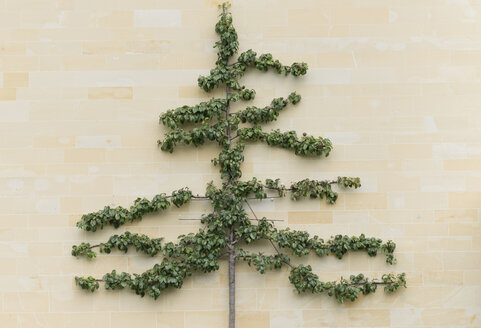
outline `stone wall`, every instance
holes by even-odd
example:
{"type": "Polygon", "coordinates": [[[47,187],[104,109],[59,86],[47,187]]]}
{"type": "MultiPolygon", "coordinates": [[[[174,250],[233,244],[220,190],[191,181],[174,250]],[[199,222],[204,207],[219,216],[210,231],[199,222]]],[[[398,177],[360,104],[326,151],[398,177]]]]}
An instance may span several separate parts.
{"type": "MultiPolygon", "coordinates": [[[[335,234],[364,234],[396,241],[398,264],[392,267],[385,264],[382,256],[371,258],[364,254],[351,254],[340,261],[332,257],[305,259],[324,281],[361,272],[378,277],[386,271],[407,272],[408,288],[393,295],[377,294],[360,298],[356,303],[341,305],[326,296],[297,295],[289,283],[287,269],[260,275],[245,265],[237,265],[237,327],[481,327],[481,0],[239,0],[233,2],[234,23],[239,34],[241,51],[271,52],[284,63],[303,60],[309,64],[308,75],[299,78],[278,76],[274,73],[250,72],[243,81],[258,92],[254,103],[262,107],[272,99],[296,91],[304,97],[300,103],[285,110],[272,127],[330,137],[335,147],[328,159],[302,159],[289,152],[259,144],[249,146],[243,167],[244,177],[279,178],[286,183],[305,178],[334,178],[340,175],[361,177],[362,189],[341,193],[335,206],[318,200],[293,202],[288,199],[253,203],[258,215],[280,220],[277,225],[306,230],[325,238],[335,234]]],[[[158,115],[171,108],[211,98],[197,87],[197,75],[206,73],[216,60],[214,27],[218,13],[214,0],[0,0],[0,327],[33,327],[170,328],[227,327],[227,266],[224,262],[219,272],[187,279],[183,289],[168,291],[159,300],[142,299],[129,291],[86,293],[73,284],[74,275],[101,275],[113,269],[140,273],[158,260],[131,252],[102,255],[91,262],[70,256],[71,245],[86,241],[105,241],[115,230],[107,228],[92,235],[74,227],[81,214],[101,209],[105,205],[130,205],[137,196],[151,196],[185,186],[202,195],[207,181],[219,181],[219,174],[209,161],[219,152],[215,145],[177,149],[173,155],[159,151],[156,142],[166,132],[158,123],[158,115]]],[[[201,223],[194,220],[210,210],[209,204],[198,201],[121,229],[174,240],[179,234],[197,231],[201,223]]]]}

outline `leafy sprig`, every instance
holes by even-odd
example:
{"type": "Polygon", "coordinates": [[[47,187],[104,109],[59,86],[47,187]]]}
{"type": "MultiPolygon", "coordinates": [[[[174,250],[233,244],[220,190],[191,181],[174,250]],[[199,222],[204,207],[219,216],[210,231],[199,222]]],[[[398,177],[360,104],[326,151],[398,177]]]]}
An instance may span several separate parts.
{"type": "Polygon", "coordinates": [[[111,236],[107,242],[92,246],[88,243],[82,243],[78,246],[72,246],[72,255],[77,256],[86,255],[88,259],[96,258],[96,253],[91,249],[95,248],[99,248],[100,252],[103,253],[110,254],[113,249],[117,249],[126,253],[130,247],[134,246],[137,252],[142,252],[148,255],[153,256],[157,255],[162,249],[161,243],[164,238],[149,238],[148,236],[135,233],[125,232],[124,234],[111,236]]]}

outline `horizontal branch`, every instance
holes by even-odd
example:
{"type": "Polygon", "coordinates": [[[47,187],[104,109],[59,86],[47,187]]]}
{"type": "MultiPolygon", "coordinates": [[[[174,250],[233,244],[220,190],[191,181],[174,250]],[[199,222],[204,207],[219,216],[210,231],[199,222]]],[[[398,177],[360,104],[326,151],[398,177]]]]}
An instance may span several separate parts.
{"type": "Polygon", "coordinates": [[[236,233],[244,242],[249,243],[262,239],[268,239],[279,254],[280,252],[276,245],[280,248],[288,249],[298,256],[304,256],[312,252],[321,257],[332,254],[341,260],[348,251],[363,251],[367,252],[369,256],[376,256],[379,251],[385,253],[387,263],[391,264],[395,263],[394,252],[396,245],[390,240],[384,243],[379,238],[367,238],[362,233],[359,237],[355,236],[336,235],[325,241],[317,236],[311,238],[308,232],[302,231],[290,230],[289,228],[278,230],[272,224],[268,222],[266,218],[259,219],[257,225],[248,225],[237,228],[236,233]]]}
{"type": "Polygon", "coordinates": [[[406,287],[405,273],[395,275],[391,273],[382,275],[381,281],[375,280],[370,280],[362,274],[350,276],[349,280],[345,279],[341,277],[340,281],[322,282],[317,275],[312,272],[311,266],[299,265],[291,270],[289,278],[290,282],[294,285],[298,293],[305,292],[318,293],[327,292],[328,296],[334,296],[341,304],[346,300],[355,301],[361,293],[365,295],[376,292],[378,285],[384,285],[385,292],[394,292],[400,287],[406,287]]]}
{"type": "Polygon", "coordinates": [[[326,138],[320,137],[309,136],[305,133],[300,139],[297,135],[296,131],[290,131],[282,132],[278,129],[268,132],[264,132],[258,124],[253,127],[239,128],[236,133],[245,141],[261,141],[267,143],[267,145],[274,147],[278,147],[295,151],[295,155],[302,156],[323,156],[327,157],[332,149],[332,144],[330,140],[326,138]]]}
{"type": "Polygon", "coordinates": [[[202,102],[194,106],[187,106],[187,105],[173,109],[167,111],[160,116],[160,122],[172,129],[177,129],[181,125],[187,123],[200,123],[215,117],[220,120],[223,112],[227,105],[226,99],[222,98],[213,98],[206,102],[202,102]]]}
{"type": "Polygon", "coordinates": [[[249,123],[253,124],[266,123],[271,122],[276,120],[282,110],[290,104],[297,104],[301,100],[301,96],[294,92],[292,92],[285,100],[283,97],[275,98],[272,100],[270,105],[260,108],[255,106],[251,106],[244,109],[235,113],[234,115],[239,118],[242,123],[249,123]]]}
{"type": "Polygon", "coordinates": [[[95,231],[98,229],[102,229],[106,225],[111,225],[117,228],[128,222],[140,221],[145,214],[152,213],[169,208],[172,203],[178,208],[189,201],[193,198],[198,199],[202,199],[206,196],[193,196],[191,191],[187,188],[183,188],[178,190],[173,191],[171,195],[159,194],[154,196],[152,200],[149,200],[145,198],[137,198],[134,203],[129,209],[119,206],[112,208],[109,206],[105,206],[103,210],[86,214],[82,216],[80,221],[77,222],[77,227],[87,231],[95,231]]]}
{"type": "Polygon", "coordinates": [[[264,183],[256,178],[253,178],[248,181],[239,181],[237,190],[238,194],[246,200],[255,199],[272,199],[284,197],[288,191],[290,194],[290,199],[297,200],[303,197],[326,199],[328,203],[333,204],[337,200],[338,194],[332,190],[332,185],[336,184],[344,188],[359,188],[361,185],[359,178],[347,177],[339,177],[334,180],[316,180],[306,179],[292,183],[289,188],[280,183],[280,179],[273,180],[271,179],[266,179],[264,183]],[[271,196],[267,194],[266,190],[276,190],[279,196],[271,196]],[[253,194],[253,197],[248,197],[253,194]]]}

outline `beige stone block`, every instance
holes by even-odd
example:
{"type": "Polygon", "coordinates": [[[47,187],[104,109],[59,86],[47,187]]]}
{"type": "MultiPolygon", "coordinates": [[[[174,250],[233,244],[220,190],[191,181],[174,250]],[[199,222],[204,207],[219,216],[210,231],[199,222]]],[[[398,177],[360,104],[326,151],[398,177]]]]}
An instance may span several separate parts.
{"type": "Polygon", "coordinates": [[[28,221],[28,215],[12,214],[3,214],[1,215],[0,216],[0,226],[2,229],[18,227],[26,226],[28,221]]]}
{"type": "Polygon", "coordinates": [[[57,56],[49,55],[50,56],[45,55],[43,56],[39,56],[39,71],[59,71],[63,70],[63,63],[62,56],[58,55],[57,56]]]}
{"type": "Polygon", "coordinates": [[[224,285],[221,281],[220,275],[216,273],[198,273],[192,278],[193,282],[193,287],[196,288],[215,288],[224,287],[224,285]]]}
{"type": "Polygon", "coordinates": [[[443,256],[444,268],[446,270],[476,270],[480,267],[481,263],[481,252],[477,251],[466,251],[462,252],[444,252],[443,256]]]}
{"type": "Polygon", "coordinates": [[[395,326],[406,327],[422,326],[421,314],[421,310],[416,308],[395,308],[391,310],[391,320],[395,326]]]}
{"type": "Polygon", "coordinates": [[[156,313],[142,312],[136,312],[132,313],[126,312],[119,312],[117,313],[115,312],[111,314],[111,325],[120,328],[125,328],[135,326],[152,327],[156,327],[156,313]]]}
{"type": "MultiPolygon", "coordinates": [[[[24,41],[39,40],[40,31],[39,30],[29,29],[14,29],[9,32],[10,39],[17,41],[24,41]]],[[[21,45],[25,48],[25,45],[22,43],[21,45]]]]}
{"type": "Polygon", "coordinates": [[[406,174],[387,173],[389,174],[382,174],[379,178],[379,191],[384,192],[389,192],[396,191],[394,192],[407,191],[420,191],[421,182],[419,181],[421,180],[419,176],[411,176],[406,174]]]}
{"type": "Polygon", "coordinates": [[[35,292],[8,292],[4,294],[4,311],[9,312],[49,312],[49,296],[47,293],[35,292]]]}
{"type": "Polygon", "coordinates": [[[317,54],[317,62],[316,67],[344,67],[349,68],[353,67],[356,59],[352,53],[344,52],[323,52],[317,54]]]}
{"type": "Polygon", "coordinates": [[[64,318],[65,326],[70,327],[79,327],[77,328],[86,327],[98,328],[105,327],[109,324],[110,320],[110,313],[72,313],[67,315],[64,314],[65,320],[64,318]]]}
{"type": "MultiPolygon", "coordinates": [[[[479,300],[479,294],[481,290],[480,286],[453,286],[455,285],[445,287],[446,300],[444,304],[447,308],[458,308],[465,309],[472,314],[473,304],[478,304],[479,300]]],[[[476,314],[476,317],[470,316],[471,323],[478,323],[479,319],[476,314]]]]}
{"type": "Polygon", "coordinates": [[[135,87],[134,90],[134,99],[150,99],[148,100],[157,99],[161,99],[163,100],[171,98],[177,98],[179,92],[179,88],[175,87],[165,87],[160,89],[155,87],[135,87]]]}
{"type": "Polygon", "coordinates": [[[192,54],[184,54],[182,57],[182,66],[180,66],[184,69],[196,69],[209,68],[212,64],[212,56],[209,54],[204,55],[192,54]]]}
{"type": "Polygon", "coordinates": [[[464,285],[481,285],[481,270],[468,270],[463,272],[463,279],[464,285]]]}
{"type": "Polygon", "coordinates": [[[14,88],[0,88],[0,101],[5,100],[13,100],[17,99],[17,90],[14,88]]]}
{"type": "Polygon", "coordinates": [[[404,65],[405,57],[404,52],[396,51],[391,51],[388,50],[384,51],[365,51],[353,52],[352,55],[356,62],[357,67],[396,67],[404,65]]]}
{"type": "Polygon", "coordinates": [[[428,144],[427,145],[421,144],[397,144],[395,145],[390,145],[389,150],[390,158],[397,159],[422,158],[432,158],[432,146],[428,144]]]}
{"type": "Polygon", "coordinates": [[[65,10],[71,10],[75,8],[75,1],[73,0],[59,0],[57,6],[58,9],[65,10]]]}
{"type": "Polygon", "coordinates": [[[7,88],[24,87],[28,87],[28,72],[13,72],[9,73],[4,73],[3,76],[3,87],[7,88]]]}
{"type": "Polygon", "coordinates": [[[65,162],[82,163],[93,163],[104,162],[106,157],[106,151],[103,149],[65,149],[65,162]]]}
{"type": "Polygon", "coordinates": [[[82,199],[79,197],[62,197],[60,200],[60,207],[61,213],[80,213],[82,208],[82,199]]]}
{"type": "Polygon", "coordinates": [[[459,285],[463,284],[463,271],[425,271],[423,274],[424,285],[459,285]]]}
{"type": "Polygon", "coordinates": [[[279,288],[279,305],[281,310],[303,309],[318,310],[324,305],[324,302],[328,302],[319,295],[315,294],[299,294],[295,291],[293,286],[289,282],[287,278],[287,284],[288,285],[284,284],[285,288],[279,288]]]}
{"type": "Polygon", "coordinates": [[[124,42],[116,41],[108,41],[105,40],[101,41],[86,41],[82,43],[82,53],[86,55],[113,55],[124,54],[126,50],[126,46],[124,42]]]}
{"type": "Polygon", "coordinates": [[[129,40],[126,44],[126,49],[127,53],[153,54],[165,53],[169,53],[172,47],[172,40],[129,40]]]}
{"type": "Polygon", "coordinates": [[[59,243],[30,243],[28,246],[28,252],[29,256],[58,256],[62,255],[62,251],[61,244],[59,243]]]}
{"type": "Polygon", "coordinates": [[[324,212],[309,212],[288,212],[288,220],[290,224],[327,224],[332,223],[333,219],[332,218],[332,212],[322,211],[324,212]]]}
{"type": "Polygon", "coordinates": [[[389,19],[389,10],[386,8],[335,8],[332,12],[332,23],[337,24],[379,24],[388,23],[389,19]]]}
{"type": "MultiPolygon", "coordinates": [[[[134,26],[142,28],[143,27],[173,27],[181,25],[181,17],[182,19],[181,11],[177,10],[168,9],[164,10],[134,10],[134,26]]],[[[184,11],[184,13],[189,13],[189,11],[184,11]]],[[[188,18],[185,20],[188,22],[188,18]]]]}
{"type": "Polygon", "coordinates": [[[453,223],[449,225],[449,232],[451,236],[468,236],[481,235],[481,224],[479,223],[453,223]]]}
{"type": "Polygon", "coordinates": [[[160,301],[161,305],[164,310],[171,311],[203,311],[212,310],[213,302],[213,294],[215,290],[203,289],[181,289],[179,290],[175,290],[165,291],[164,295],[160,301]],[[204,300],[200,303],[199,300],[204,300]]]}
{"type": "Polygon", "coordinates": [[[470,237],[454,237],[444,238],[430,238],[428,245],[430,250],[443,251],[464,251],[472,249],[472,242],[470,237]]]}
{"type": "Polygon", "coordinates": [[[67,71],[90,70],[100,70],[105,69],[106,61],[105,56],[95,55],[79,55],[75,56],[62,56],[63,69],[67,71]]]}
{"type": "Polygon", "coordinates": [[[270,321],[269,312],[265,311],[236,311],[236,326],[243,328],[253,328],[270,327],[270,321]]]}
{"type": "MultiPolygon", "coordinates": [[[[53,56],[54,55],[77,55],[81,53],[80,49],[81,45],[76,41],[70,42],[62,42],[53,41],[49,42],[28,42],[27,53],[30,55],[53,56]]],[[[50,19],[47,17],[43,17],[47,20],[50,19]]],[[[56,18],[54,14],[53,19],[55,20],[56,18]]]]}
{"type": "Polygon", "coordinates": [[[194,328],[199,327],[197,328],[210,327],[223,327],[227,326],[227,322],[228,318],[227,312],[223,311],[215,311],[217,312],[209,311],[203,312],[187,312],[185,315],[185,326],[194,328]]]}
{"type": "Polygon", "coordinates": [[[0,274],[5,276],[12,275],[12,276],[16,275],[17,270],[16,269],[16,259],[14,258],[2,258],[2,262],[3,264],[1,268],[0,269],[0,274]]]}
{"type": "Polygon", "coordinates": [[[375,160],[385,160],[389,158],[388,151],[388,147],[385,145],[346,145],[345,150],[346,154],[349,154],[349,159],[350,161],[354,160],[358,161],[375,160]]]}
{"type": "Polygon", "coordinates": [[[133,99],[133,91],[131,87],[94,87],[92,88],[88,88],[88,98],[91,99],[133,99]]]}
{"type": "MultiPolygon", "coordinates": [[[[137,162],[151,162],[157,152],[150,150],[152,149],[138,148],[120,148],[116,149],[113,149],[106,152],[106,158],[108,162],[122,163],[137,162]]],[[[190,152],[183,152],[182,155],[186,157],[194,158],[196,156],[190,152]]],[[[181,154],[176,154],[177,157],[181,154]]]]}
{"type": "Polygon", "coordinates": [[[48,175],[54,175],[56,174],[61,175],[65,175],[74,174],[72,175],[80,174],[84,174],[84,175],[88,173],[88,164],[87,164],[65,163],[67,164],[53,164],[48,166],[46,170],[48,175]]]}
{"type": "Polygon", "coordinates": [[[128,28],[133,26],[134,18],[133,12],[129,11],[110,11],[112,12],[98,13],[95,16],[95,22],[96,26],[100,27],[111,28],[128,28]]]}
{"type": "Polygon", "coordinates": [[[481,192],[462,192],[464,193],[458,192],[460,193],[449,193],[449,206],[452,208],[475,208],[478,206],[474,205],[478,203],[481,198],[481,192]]]}
{"type": "Polygon", "coordinates": [[[283,311],[270,311],[270,317],[271,327],[288,328],[297,328],[302,327],[302,314],[301,310],[291,310],[287,311],[285,310],[283,311]]]}
{"type": "Polygon", "coordinates": [[[319,310],[302,310],[302,327],[348,327],[348,310],[340,308],[336,308],[327,310],[317,309],[319,310]]]}
{"type": "Polygon", "coordinates": [[[445,207],[448,202],[448,193],[434,192],[413,192],[399,193],[391,192],[388,197],[389,208],[394,209],[416,209],[423,210],[441,208],[445,207]]]}
{"type": "Polygon", "coordinates": [[[414,267],[419,269],[422,270],[443,270],[444,266],[444,259],[442,253],[438,253],[430,252],[428,253],[418,253],[414,254],[414,267]]]}
{"type": "Polygon", "coordinates": [[[322,25],[331,23],[331,15],[330,10],[321,8],[316,8],[307,12],[302,9],[288,9],[288,24],[294,26],[290,28],[298,27],[295,25],[303,25],[307,23],[310,25],[322,25]]]}
{"type": "Polygon", "coordinates": [[[447,170],[465,171],[469,171],[478,170],[481,166],[481,159],[457,159],[453,160],[445,160],[444,163],[444,168],[447,170]]]}
{"type": "Polygon", "coordinates": [[[34,71],[38,70],[39,64],[39,57],[35,56],[23,56],[18,55],[14,56],[0,56],[0,69],[4,72],[8,72],[19,71],[23,72],[28,71],[34,71]]]}
{"type": "MultiPolygon", "coordinates": [[[[0,43],[0,55],[25,55],[26,53],[26,47],[25,43],[19,42],[4,42],[0,43]]],[[[20,40],[14,40],[17,41],[22,41],[20,40]]]]}
{"type": "Polygon", "coordinates": [[[277,289],[262,289],[257,292],[257,305],[259,310],[275,310],[279,309],[279,290],[277,289]]]}
{"type": "Polygon", "coordinates": [[[151,70],[152,68],[157,69],[182,69],[182,57],[172,54],[151,54],[128,54],[126,55],[121,55],[112,57],[108,56],[106,59],[106,63],[105,68],[109,70],[151,70]]]}
{"type": "Polygon", "coordinates": [[[342,195],[345,199],[346,208],[350,210],[375,209],[385,209],[387,206],[387,196],[383,193],[347,193],[342,195]]]}
{"type": "Polygon", "coordinates": [[[455,309],[437,308],[435,309],[426,309],[422,311],[421,315],[423,324],[429,326],[434,326],[432,325],[441,326],[447,326],[460,325],[465,326],[469,324],[470,319],[466,313],[464,309],[455,309]]]}
{"type": "Polygon", "coordinates": [[[18,318],[18,314],[12,313],[0,313],[0,320],[5,327],[8,328],[15,328],[20,327],[20,323],[18,318]]]}
{"type": "Polygon", "coordinates": [[[184,322],[184,312],[161,312],[157,313],[157,327],[160,328],[183,328],[185,327],[184,322]]]}
{"type": "Polygon", "coordinates": [[[265,32],[264,35],[267,37],[329,37],[344,37],[349,35],[349,29],[347,25],[317,25],[316,28],[312,28],[312,25],[296,25],[294,29],[293,26],[276,26],[268,27],[264,28],[265,32]]]}
{"type": "Polygon", "coordinates": [[[390,314],[389,310],[384,310],[378,309],[374,310],[366,309],[349,309],[347,312],[348,321],[350,326],[371,327],[376,327],[389,326],[391,322],[390,319],[390,314]]]}

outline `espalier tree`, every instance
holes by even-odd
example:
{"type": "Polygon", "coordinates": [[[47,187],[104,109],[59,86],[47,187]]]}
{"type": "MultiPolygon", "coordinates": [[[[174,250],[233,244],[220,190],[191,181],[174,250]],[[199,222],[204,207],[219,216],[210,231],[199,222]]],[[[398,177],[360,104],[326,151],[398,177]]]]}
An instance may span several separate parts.
{"type": "Polygon", "coordinates": [[[275,121],[283,109],[300,101],[302,96],[294,92],[287,96],[273,99],[270,105],[260,108],[253,106],[234,112],[230,111],[230,105],[235,102],[253,100],[256,92],[241,85],[240,79],[248,70],[253,68],[263,71],[272,70],[279,74],[298,77],[306,74],[308,67],[307,63],[294,63],[289,66],[283,65],[270,54],[257,55],[252,49],[241,53],[235,61],[230,62],[231,58],[238,50],[238,39],[227,4],[222,4],[220,19],[214,29],[221,38],[214,45],[217,50],[216,66],[210,71],[210,75],[198,77],[198,84],[204,91],[209,92],[218,87],[225,87],[225,98],[214,98],[194,106],[183,106],[166,112],[160,116],[160,122],[171,130],[158,142],[162,150],[172,153],[177,146],[184,144],[199,147],[207,141],[216,142],[221,149],[218,157],[212,159],[212,163],[220,168],[222,187],[209,182],[204,196],[196,196],[187,188],[176,190],[171,195],[159,194],[152,199],[138,198],[130,208],[106,206],[103,210],[83,215],[77,226],[84,230],[94,232],[109,225],[117,228],[127,223],[141,220],[145,214],[163,211],[173,205],[179,207],[196,198],[210,201],[214,211],[202,217],[201,223],[205,226],[197,232],[179,236],[177,242],[162,243],[162,238],[154,238],[130,232],[112,236],[105,242],[95,245],[84,243],[73,247],[72,256],[86,256],[89,260],[96,256],[95,249],[108,254],[115,249],[125,252],[132,248],[152,256],[161,255],[162,259],[150,269],[140,274],[113,271],[98,279],[91,277],[76,277],[76,282],[81,288],[93,291],[99,288],[99,282],[103,282],[106,289],[112,290],[129,288],[142,297],[148,295],[156,299],[169,287],[181,288],[185,278],[197,272],[211,272],[219,269],[219,262],[226,255],[228,259],[229,294],[229,328],[235,327],[235,261],[245,261],[260,273],[288,266],[290,270],[289,280],[299,293],[326,293],[342,303],[346,300],[353,301],[361,294],[370,294],[377,290],[378,285],[384,285],[384,291],[393,292],[406,285],[405,274],[383,274],[380,280],[372,280],[362,274],[352,275],[345,280],[322,282],[309,265],[295,264],[290,257],[301,257],[313,253],[320,257],[332,255],[340,259],[349,251],[364,251],[372,257],[379,252],[386,254],[386,263],[393,264],[395,245],[392,241],[384,242],[377,238],[368,238],[363,235],[350,237],[341,234],[324,240],[305,231],[286,229],[277,229],[268,218],[258,219],[248,202],[249,199],[279,198],[288,195],[293,201],[303,198],[324,199],[330,204],[337,202],[338,194],[332,189],[333,185],[343,188],[357,188],[361,186],[359,178],[342,177],[332,180],[317,180],[305,179],[286,186],[275,179],[241,181],[241,165],[244,160],[243,151],[248,143],[263,142],[270,146],[284,148],[299,156],[328,156],[333,147],[329,139],[304,134],[299,138],[295,131],[282,132],[277,130],[267,132],[262,129],[261,124],[275,121]],[[271,254],[248,251],[244,246],[264,239],[273,246],[271,254]],[[198,125],[188,130],[185,126],[198,125]],[[252,211],[253,219],[249,216],[247,211],[252,211]]]}

